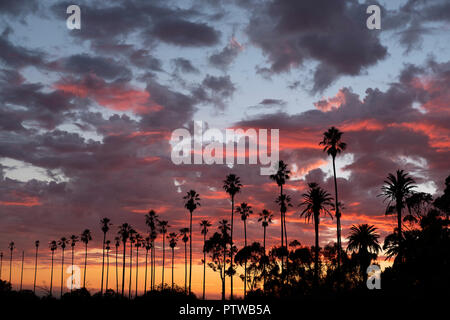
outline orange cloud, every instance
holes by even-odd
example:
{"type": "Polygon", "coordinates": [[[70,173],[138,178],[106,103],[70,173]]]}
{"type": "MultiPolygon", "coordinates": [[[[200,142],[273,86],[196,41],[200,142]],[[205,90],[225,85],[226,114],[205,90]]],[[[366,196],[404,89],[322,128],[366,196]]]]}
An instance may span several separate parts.
{"type": "Polygon", "coordinates": [[[0,201],[0,205],[7,206],[20,206],[29,207],[38,206],[42,205],[42,204],[37,197],[24,197],[22,201],[0,201]]]}

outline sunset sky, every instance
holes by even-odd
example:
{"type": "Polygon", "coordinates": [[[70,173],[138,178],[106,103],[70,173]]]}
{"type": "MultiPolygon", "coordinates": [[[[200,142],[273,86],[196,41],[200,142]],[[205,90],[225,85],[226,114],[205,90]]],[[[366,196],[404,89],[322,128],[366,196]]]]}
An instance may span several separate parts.
{"type": "MultiPolygon", "coordinates": [[[[4,254],[2,279],[8,273],[8,242],[16,241],[14,283],[18,281],[21,250],[25,250],[26,262],[25,284],[32,283],[34,241],[40,239],[43,271],[38,278],[39,285],[48,286],[49,241],[91,229],[94,239],[89,245],[89,287],[98,289],[102,235],[99,220],[108,216],[114,224],[108,237],[113,241],[119,224],[127,222],[143,234],[147,233],[144,216],[151,207],[176,231],[188,225],[188,212],[184,209],[182,197],[192,188],[200,194],[201,206],[194,214],[194,291],[200,293],[202,242],[199,220],[212,220],[211,234],[216,230],[217,222],[230,216],[230,201],[221,184],[228,173],[238,174],[244,186],[235,201],[250,203],[255,213],[248,221],[248,241],[262,241],[263,231],[256,215],[264,208],[279,212],[275,203],[278,187],[266,176],[260,176],[259,165],[174,165],[171,160],[170,136],[173,130],[185,127],[192,131],[193,121],[202,121],[210,128],[256,128],[280,130],[280,158],[289,164],[292,176],[285,189],[295,204],[287,213],[287,236],[309,246],[313,244],[314,228],[299,216],[298,204],[308,182],[317,182],[334,195],[331,162],[318,144],[324,131],[333,126],[339,127],[349,148],[336,161],[340,199],[345,205],[342,217],[343,237],[347,236],[351,225],[361,223],[375,224],[383,238],[394,228],[395,219],[384,215],[386,205],[378,195],[387,173],[403,168],[415,178],[420,190],[436,195],[442,193],[445,178],[449,175],[450,141],[450,4],[447,0],[411,1],[381,1],[381,30],[367,30],[366,7],[377,2],[349,0],[281,1],[233,0],[153,1],[78,1],[81,11],[81,31],[66,28],[66,8],[72,2],[2,0],[0,7],[0,249],[4,254]]],[[[322,247],[335,239],[335,221],[325,217],[321,222],[320,241],[322,247]]],[[[268,248],[279,243],[280,224],[278,218],[268,228],[268,248]]],[[[183,249],[181,241],[177,250],[177,283],[183,286],[183,249]]],[[[208,271],[208,292],[214,296],[220,291],[218,274],[208,271]]],[[[240,217],[235,218],[235,244],[243,246],[243,226],[240,217]]],[[[77,264],[82,265],[82,245],[77,247],[77,264]]],[[[158,260],[161,255],[161,238],[157,238],[158,260]]],[[[167,267],[165,280],[170,282],[170,271],[167,267]]]]}

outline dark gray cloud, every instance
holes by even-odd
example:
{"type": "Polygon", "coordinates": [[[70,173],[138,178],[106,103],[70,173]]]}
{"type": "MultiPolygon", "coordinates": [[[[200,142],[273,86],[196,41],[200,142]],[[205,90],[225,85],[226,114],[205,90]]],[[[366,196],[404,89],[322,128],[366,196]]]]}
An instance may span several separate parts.
{"type": "Polygon", "coordinates": [[[176,72],[187,73],[199,73],[199,70],[194,66],[192,64],[190,60],[183,58],[180,57],[180,58],[173,59],[172,62],[174,64],[176,72]]]}

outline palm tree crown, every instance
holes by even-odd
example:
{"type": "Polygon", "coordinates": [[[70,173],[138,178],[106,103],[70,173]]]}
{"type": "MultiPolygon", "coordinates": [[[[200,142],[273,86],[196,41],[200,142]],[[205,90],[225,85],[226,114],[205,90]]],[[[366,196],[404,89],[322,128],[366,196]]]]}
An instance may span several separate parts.
{"type": "Polygon", "coordinates": [[[324,152],[325,152],[334,159],[336,155],[340,153],[346,149],[346,143],[342,142],[341,139],[343,133],[333,126],[332,127],[327,130],[327,131],[323,133],[323,139],[319,144],[324,146],[324,152]]]}

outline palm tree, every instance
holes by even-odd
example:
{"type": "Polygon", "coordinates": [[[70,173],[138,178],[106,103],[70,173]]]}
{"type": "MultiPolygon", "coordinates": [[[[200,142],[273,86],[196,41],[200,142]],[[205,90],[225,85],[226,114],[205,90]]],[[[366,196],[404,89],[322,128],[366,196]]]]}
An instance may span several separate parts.
{"type": "Polygon", "coordinates": [[[150,262],[151,266],[150,268],[151,278],[150,290],[154,290],[155,274],[155,247],[154,243],[157,236],[156,225],[156,223],[158,216],[154,210],[149,210],[148,214],[145,215],[146,224],[149,228],[149,235],[151,242],[150,262]]]}
{"type": "Polygon", "coordinates": [[[116,283],[116,295],[119,291],[119,285],[118,268],[118,249],[120,245],[120,237],[115,237],[115,265],[116,283]]]}
{"type": "Polygon", "coordinates": [[[67,245],[69,242],[69,240],[64,237],[63,237],[58,241],[58,245],[61,247],[62,251],[62,255],[61,274],[61,281],[60,296],[62,297],[63,290],[64,268],[64,255],[65,249],[67,245]]]}
{"type": "Polygon", "coordinates": [[[104,270],[105,250],[106,235],[109,230],[111,223],[110,224],[110,219],[105,217],[106,218],[101,219],[100,223],[101,225],[101,229],[103,233],[104,237],[103,236],[102,251],[102,265],[101,284],[101,294],[103,294],[103,288],[104,270]]]}
{"type": "Polygon", "coordinates": [[[52,296],[52,290],[53,278],[53,274],[54,256],[54,252],[57,248],[57,242],[54,240],[49,243],[49,247],[51,251],[51,275],[50,288],[49,295],[52,296]]]}
{"type": "MultiPolygon", "coordinates": [[[[226,240],[228,240],[230,236],[227,232],[231,230],[231,227],[227,220],[223,219],[223,220],[219,221],[219,226],[218,228],[221,233],[223,241],[223,268],[222,289],[222,300],[225,300],[225,291],[226,265],[226,257],[227,249],[226,251],[227,243],[232,243],[226,240]]],[[[232,250],[232,247],[229,249],[232,250]]]]}
{"type": "Polygon", "coordinates": [[[301,216],[303,216],[309,221],[313,218],[315,229],[315,243],[314,280],[316,286],[317,288],[319,276],[319,232],[320,214],[328,214],[332,219],[332,216],[329,209],[332,205],[332,201],[333,199],[330,194],[323,189],[316,183],[308,183],[309,190],[302,195],[303,199],[299,206],[305,206],[304,210],[301,212],[301,216]]]}
{"type": "MultiPolygon", "coordinates": [[[[236,194],[240,192],[242,185],[239,177],[234,174],[229,174],[223,182],[224,183],[223,188],[225,192],[229,194],[231,199],[231,223],[230,238],[231,248],[233,248],[233,231],[234,209],[234,199],[236,194]]],[[[233,299],[233,275],[231,271],[230,276],[230,299],[233,299]]],[[[233,270],[233,250],[230,250],[230,254],[231,264],[230,268],[233,270]]]]}
{"type": "Polygon", "coordinates": [[[105,288],[105,291],[109,290],[108,289],[109,271],[109,252],[111,249],[111,245],[110,247],[111,242],[112,241],[108,240],[104,243],[106,244],[105,251],[106,249],[107,265],[105,288]]]}
{"type": "Polygon", "coordinates": [[[205,300],[205,291],[206,271],[206,250],[205,246],[206,240],[206,236],[208,232],[208,227],[212,226],[211,225],[211,223],[207,220],[202,220],[200,223],[201,228],[201,233],[204,237],[204,241],[203,252],[204,253],[203,264],[204,268],[203,273],[203,300],[205,300]]]}
{"type": "Polygon", "coordinates": [[[92,239],[91,233],[89,229],[85,229],[81,235],[80,237],[81,243],[82,241],[85,245],[85,256],[84,271],[83,288],[86,288],[85,283],[86,285],[86,279],[87,261],[87,250],[89,241],[93,240],[92,239]]]}
{"type": "Polygon", "coordinates": [[[144,291],[144,295],[147,291],[146,289],[147,287],[147,275],[148,257],[148,253],[152,247],[151,243],[151,239],[150,237],[146,237],[143,244],[146,251],[145,260],[145,268],[144,291]]]}
{"type": "Polygon", "coordinates": [[[165,239],[168,227],[171,227],[168,225],[168,221],[164,221],[158,220],[158,225],[160,229],[159,230],[162,235],[163,243],[163,249],[162,268],[162,280],[161,285],[162,283],[162,288],[163,290],[165,286],[164,279],[164,275],[165,267],[164,269],[165,261],[165,239]]]}
{"type": "Polygon", "coordinates": [[[167,237],[169,240],[169,245],[171,249],[172,253],[172,267],[171,265],[172,271],[172,292],[174,289],[174,250],[177,244],[178,235],[176,233],[172,232],[167,237]]]}
{"type": "MultiPolygon", "coordinates": [[[[390,172],[381,189],[383,191],[379,196],[384,196],[385,200],[388,200],[388,202],[386,210],[386,214],[390,214],[396,211],[397,215],[397,229],[399,241],[399,245],[401,243],[402,235],[402,210],[405,206],[405,199],[412,193],[412,189],[417,187],[413,178],[408,175],[409,174],[401,170],[397,170],[395,176],[390,172]],[[392,202],[395,202],[395,206],[391,206],[392,202]]],[[[401,260],[401,246],[399,246],[399,250],[400,262],[401,260]]]]}
{"type": "MultiPolygon", "coordinates": [[[[278,164],[278,169],[276,173],[272,175],[270,175],[270,179],[275,181],[280,188],[280,196],[279,198],[283,196],[283,186],[290,177],[290,170],[287,169],[287,164],[285,164],[281,159],[278,164]]],[[[283,239],[287,238],[286,224],[284,216],[280,206],[280,211],[281,239],[281,247],[282,249],[285,245],[287,248],[287,239],[286,241],[283,239]]],[[[281,260],[282,266],[282,270],[284,270],[284,261],[283,256],[281,260]]]]}
{"type": "MultiPolygon", "coordinates": [[[[238,214],[240,214],[242,220],[244,224],[244,247],[247,247],[247,235],[246,222],[249,215],[253,213],[252,209],[253,208],[246,203],[244,202],[240,204],[242,205],[236,207],[236,210],[238,214]]],[[[244,275],[244,300],[246,296],[247,280],[247,260],[245,260],[244,269],[245,270],[244,275]]]]}
{"type": "Polygon", "coordinates": [[[276,198],[275,202],[279,205],[280,209],[282,225],[284,225],[284,240],[286,243],[282,245],[281,250],[282,271],[283,269],[284,271],[284,257],[286,257],[286,269],[288,269],[288,257],[287,236],[287,228],[285,222],[285,218],[287,210],[288,207],[292,207],[291,201],[291,197],[285,194],[281,194],[276,198]]]}
{"type": "Polygon", "coordinates": [[[338,249],[337,254],[338,255],[337,260],[338,270],[340,270],[341,256],[342,245],[341,242],[341,214],[339,206],[338,196],[337,181],[336,175],[335,160],[336,156],[342,152],[346,149],[346,143],[342,142],[341,138],[343,133],[333,126],[323,133],[323,140],[318,144],[324,146],[323,152],[327,152],[327,155],[332,157],[335,194],[335,211],[337,230],[337,245],[338,249]]]}
{"type": "Polygon", "coordinates": [[[351,232],[348,238],[349,242],[348,243],[347,250],[351,251],[356,252],[359,261],[361,266],[360,271],[363,278],[363,283],[365,284],[367,279],[367,275],[366,270],[372,260],[376,259],[377,255],[381,249],[380,245],[378,240],[380,236],[376,231],[378,229],[373,225],[361,224],[359,225],[353,225],[351,228],[351,232]]]}
{"type": "Polygon", "coordinates": [[[9,282],[11,285],[12,270],[12,266],[13,252],[15,247],[15,243],[14,242],[10,242],[8,248],[9,246],[10,254],[10,267],[9,278],[9,282]]]}
{"type": "Polygon", "coordinates": [[[20,288],[19,291],[22,291],[23,278],[23,274],[24,260],[24,251],[22,251],[21,270],[20,288]]]}
{"type": "Polygon", "coordinates": [[[2,277],[2,272],[3,256],[3,252],[0,252],[0,281],[2,277]]]}
{"type": "MultiPolygon", "coordinates": [[[[35,267],[34,278],[33,293],[37,292],[36,291],[36,283],[37,275],[38,257],[38,250],[40,242],[41,241],[37,240],[35,242],[35,267]]],[[[0,272],[0,279],[1,277],[1,270],[0,272]]]]}
{"type": "Polygon", "coordinates": [[[133,228],[127,223],[125,223],[120,226],[119,227],[118,234],[123,244],[123,262],[122,266],[123,270],[122,275],[122,285],[121,292],[122,298],[124,295],[125,275],[125,269],[126,249],[126,245],[129,238],[133,230],[133,228]]]}
{"type": "Polygon", "coordinates": [[[188,234],[190,229],[188,228],[183,228],[179,230],[182,236],[181,240],[184,242],[185,250],[185,283],[184,281],[185,287],[185,294],[187,294],[187,243],[189,239],[189,238],[188,234]]]}
{"type": "Polygon", "coordinates": [[[264,230],[263,242],[264,254],[264,278],[263,287],[265,291],[266,275],[266,271],[265,267],[266,259],[266,229],[273,221],[273,215],[269,210],[263,209],[259,214],[260,218],[259,216],[258,222],[262,222],[262,226],[264,230]]]}
{"type": "Polygon", "coordinates": [[[73,287],[73,275],[74,257],[74,248],[76,244],[79,240],[78,236],[74,235],[71,235],[70,239],[71,241],[71,266],[72,264],[71,271],[71,291],[72,293],[73,287]]]}
{"type": "Polygon", "coordinates": [[[136,241],[135,245],[136,249],[136,285],[135,297],[139,296],[138,295],[138,284],[139,258],[139,249],[143,244],[143,239],[141,235],[137,233],[135,237],[135,241],[136,241]]]}
{"type": "Polygon", "coordinates": [[[190,190],[183,198],[185,202],[184,204],[185,208],[189,211],[190,215],[190,224],[189,229],[190,237],[189,235],[190,245],[190,260],[189,281],[189,294],[191,294],[192,266],[192,219],[193,213],[200,205],[200,200],[201,200],[198,193],[194,190],[190,190]]]}
{"type": "Polygon", "coordinates": [[[137,232],[133,229],[131,229],[130,232],[130,238],[129,236],[130,243],[130,247],[129,266],[130,271],[129,282],[129,291],[128,296],[130,300],[131,298],[132,278],[132,258],[133,246],[136,241],[136,236],[137,232]]]}

